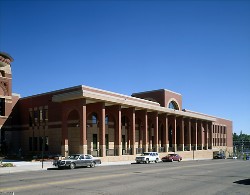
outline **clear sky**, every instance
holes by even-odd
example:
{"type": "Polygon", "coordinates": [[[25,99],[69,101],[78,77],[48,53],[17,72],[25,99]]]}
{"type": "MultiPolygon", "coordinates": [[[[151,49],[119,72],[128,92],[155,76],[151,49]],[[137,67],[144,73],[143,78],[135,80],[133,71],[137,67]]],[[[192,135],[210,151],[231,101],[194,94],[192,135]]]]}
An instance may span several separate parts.
{"type": "Polygon", "coordinates": [[[232,120],[234,133],[242,132],[250,135],[250,1],[246,0],[174,1],[153,0],[123,1],[51,0],[36,1],[0,0],[0,50],[8,53],[16,60],[12,63],[13,83],[13,92],[21,94],[22,97],[78,85],[86,85],[127,95],[137,92],[165,88],[182,94],[183,100],[183,108],[232,120]]]}

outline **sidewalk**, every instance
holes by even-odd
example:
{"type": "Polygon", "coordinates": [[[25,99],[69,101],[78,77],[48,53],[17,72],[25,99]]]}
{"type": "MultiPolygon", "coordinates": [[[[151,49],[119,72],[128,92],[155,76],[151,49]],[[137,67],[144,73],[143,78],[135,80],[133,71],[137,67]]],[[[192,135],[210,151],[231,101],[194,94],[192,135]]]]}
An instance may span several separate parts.
{"type": "MultiPolygon", "coordinates": [[[[16,161],[4,159],[3,162],[4,163],[10,162],[13,163],[14,167],[0,167],[0,175],[4,174],[8,174],[20,172],[31,171],[40,171],[52,169],[56,169],[56,167],[52,165],[53,161],[44,161],[43,164],[43,169],[42,166],[42,162],[20,161],[16,161]]],[[[128,164],[135,163],[135,161],[120,161],[116,162],[102,162],[102,164],[96,166],[102,166],[119,165],[124,165],[128,164]]],[[[193,159],[189,158],[191,159],[185,159],[184,161],[203,160],[209,160],[207,159],[193,159]]]]}
{"type": "MultiPolygon", "coordinates": [[[[13,163],[14,167],[0,167],[0,175],[4,174],[8,174],[20,172],[31,171],[41,171],[46,170],[53,169],[57,168],[51,164],[54,162],[50,161],[44,161],[43,164],[43,169],[42,166],[42,162],[37,162],[23,161],[19,161],[3,160],[3,164],[4,163],[10,162],[13,163]]],[[[118,165],[122,165],[134,163],[134,161],[120,161],[118,162],[102,162],[102,164],[96,166],[101,166],[118,165]]]]}

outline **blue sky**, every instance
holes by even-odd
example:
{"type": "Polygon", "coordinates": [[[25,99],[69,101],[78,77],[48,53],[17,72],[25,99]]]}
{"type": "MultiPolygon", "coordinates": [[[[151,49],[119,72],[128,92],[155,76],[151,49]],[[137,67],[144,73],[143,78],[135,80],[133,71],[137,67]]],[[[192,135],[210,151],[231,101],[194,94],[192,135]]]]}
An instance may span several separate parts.
{"type": "Polygon", "coordinates": [[[13,83],[13,92],[21,94],[22,97],[77,85],[86,85],[127,95],[137,92],[164,88],[183,94],[183,108],[233,120],[233,131],[237,133],[241,131],[250,135],[250,1],[245,0],[175,1],[148,1],[114,1],[52,0],[36,1],[0,0],[0,50],[8,53],[16,60],[12,63],[13,83]]]}

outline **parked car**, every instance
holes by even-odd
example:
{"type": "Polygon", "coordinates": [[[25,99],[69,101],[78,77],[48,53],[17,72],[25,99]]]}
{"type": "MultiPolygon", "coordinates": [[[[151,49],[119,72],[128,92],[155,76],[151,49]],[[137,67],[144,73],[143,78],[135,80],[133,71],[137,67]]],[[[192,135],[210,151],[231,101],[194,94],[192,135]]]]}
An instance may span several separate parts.
{"type": "Polygon", "coordinates": [[[71,155],[64,159],[60,160],[55,160],[53,163],[53,165],[58,167],[59,169],[62,168],[68,168],[73,169],[77,167],[89,167],[94,168],[96,164],[101,164],[101,160],[99,159],[94,159],[92,155],[86,154],[73,154],[75,155],[71,155]]]}
{"type": "Polygon", "coordinates": [[[171,162],[176,161],[180,162],[182,159],[182,157],[180,155],[176,154],[169,154],[166,156],[162,157],[162,161],[165,162],[171,162]]]}
{"type": "Polygon", "coordinates": [[[215,159],[225,159],[226,157],[223,153],[219,153],[215,155],[214,158],[215,159]]]}
{"type": "Polygon", "coordinates": [[[144,163],[149,164],[147,163],[153,162],[158,163],[160,159],[159,154],[156,152],[144,152],[142,155],[138,156],[136,156],[136,160],[135,158],[136,163],[142,163],[140,162],[144,163]]]}

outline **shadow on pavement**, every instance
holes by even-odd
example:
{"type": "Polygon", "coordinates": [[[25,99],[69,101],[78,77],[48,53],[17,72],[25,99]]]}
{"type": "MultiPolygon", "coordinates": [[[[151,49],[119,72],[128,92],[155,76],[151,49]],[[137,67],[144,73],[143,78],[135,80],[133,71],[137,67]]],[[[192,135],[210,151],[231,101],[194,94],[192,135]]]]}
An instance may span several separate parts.
{"type": "Polygon", "coordinates": [[[233,182],[233,183],[246,185],[250,185],[250,179],[243,179],[245,180],[241,180],[233,182]]]}
{"type": "Polygon", "coordinates": [[[47,170],[61,170],[55,167],[51,168],[47,168],[47,170]]]}

